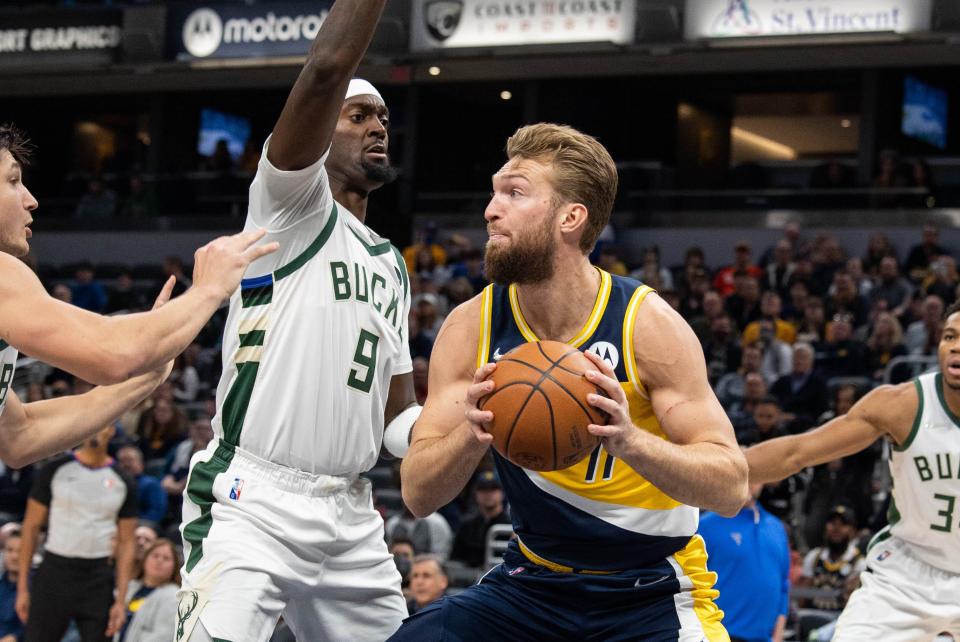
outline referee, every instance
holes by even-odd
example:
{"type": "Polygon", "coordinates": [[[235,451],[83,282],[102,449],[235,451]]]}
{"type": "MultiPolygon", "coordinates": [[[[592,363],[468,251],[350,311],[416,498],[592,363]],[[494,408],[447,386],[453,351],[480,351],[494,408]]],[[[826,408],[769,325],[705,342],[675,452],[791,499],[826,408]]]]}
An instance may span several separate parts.
{"type": "Polygon", "coordinates": [[[111,639],[123,624],[126,616],[126,591],[133,569],[138,508],[135,482],[115,469],[113,460],[107,453],[107,444],[115,432],[112,425],[93,435],[72,454],[59,456],[42,468],[35,477],[22,530],[22,543],[16,607],[18,615],[26,623],[24,642],[60,642],[71,620],[75,620],[83,642],[103,642],[111,639]],[[44,559],[29,587],[28,577],[40,530],[44,524],[48,525],[44,559]],[[115,565],[110,563],[114,535],[116,539],[115,565]]]}

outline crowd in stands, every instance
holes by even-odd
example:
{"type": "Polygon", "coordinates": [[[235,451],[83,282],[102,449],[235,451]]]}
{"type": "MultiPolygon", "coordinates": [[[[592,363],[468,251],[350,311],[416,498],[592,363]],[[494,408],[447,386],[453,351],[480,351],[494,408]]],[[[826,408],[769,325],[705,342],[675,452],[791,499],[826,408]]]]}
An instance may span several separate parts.
{"type": "MultiPolygon", "coordinates": [[[[881,233],[871,238],[865,256],[849,256],[829,234],[807,235],[791,224],[770,248],[752,248],[748,242],[735,243],[728,265],[706,266],[702,248],[690,247],[681,266],[662,266],[657,248],[647,248],[639,265],[626,265],[613,242],[600,243],[593,262],[613,273],[638,279],[653,287],[687,320],[702,343],[711,382],[743,446],[781,435],[804,431],[846,411],[864,393],[879,383],[905,381],[916,373],[910,363],[889,367],[899,355],[935,356],[943,309],[956,299],[960,278],[951,251],[940,245],[937,228],[925,227],[918,244],[902,257],[881,233]]],[[[181,497],[191,456],[212,440],[213,395],[221,369],[220,342],[225,308],[177,361],[171,378],[142,404],[119,419],[106,451],[137,490],[137,559],[127,595],[130,617],[125,630],[145,630],[141,617],[159,618],[171,608],[177,578],[181,497]]],[[[786,573],[795,594],[790,605],[838,612],[862,568],[865,538],[884,525],[887,497],[880,444],[862,453],[829,463],[758,491],[757,507],[786,528],[789,561],[786,573]]],[[[453,502],[424,519],[413,518],[400,501],[398,463],[385,456],[369,474],[375,489],[375,500],[386,520],[386,538],[402,572],[412,611],[475,580],[491,561],[488,534],[492,526],[510,524],[508,507],[490,457],[481,463],[472,482],[453,502]]],[[[437,332],[451,308],[479,293],[485,284],[482,249],[456,233],[441,240],[434,228],[426,228],[403,253],[411,278],[410,342],[417,396],[422,403],[427,393],[427,370],[437,332]]],[[[67,302],[97,312],[115,313],[146,308],[167,275],[176,276],[178,292],[190,286],[189,270],[173,256],[150,276],[115,267],[105,278],[89,263],[62,270],[38,269],[50,292],[67,302]]],[[[18,640],[23,627],[16,615],[20,529],[27,507],[54,461],[0,471],[0,515],[5,574],[0,582],[0,642],[18,640]]],[[[23,393],[29,402],[83,391],[88,383],[49,368],[42,377],[32,374],[23,393]]],[[[728,565],[711,550],[711,564],[728,565]]],[[[35,560],[43,559],[40,544],[35,560]]]]}

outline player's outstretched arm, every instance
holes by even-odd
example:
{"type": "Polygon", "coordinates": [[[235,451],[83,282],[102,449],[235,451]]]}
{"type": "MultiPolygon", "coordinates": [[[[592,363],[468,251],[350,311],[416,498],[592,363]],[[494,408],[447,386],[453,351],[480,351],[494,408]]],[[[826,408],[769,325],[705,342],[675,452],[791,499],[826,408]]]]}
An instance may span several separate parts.
{"type": "Polygon", "coordinates": [[[315,163],[330,145],[348,85],[371,41],[386,0],[337,0],[333,5],[314,41],[304,66],[289,96],[273,132],[266,157],[276,169],[289,171],[307,168],[315,163]]]}
{"type": "Polygon", "coordinates": [[[489,364],[478,370],[476,366],[476,349],[478,340],[480,311],[480,297],[476,297],[457,308],[448,316],[439,332],[433,349],[428,381],[429,393],[422,412],[414,427],[410,448],[401,465],[401,485],[404,501],[413,514],[421,517],[430,514],[453,499],[466,485],[492,441],[492,436],[482,428],[482,423],[492,420],[492,413],[479,411],[475,401],[493,389],[493,383],[485,380],[494,369],[494,364],[489,364]]]}
{"type": "Polygon", "coordinates": [[[112,384],[162,367],[185,349],[214,313],[238,286],[248,263],[277,249],[276,242],[252,247],[264,235],[261,230],[217,239],[196,251],[192,287],[185,293],[157,310],[123,316],[106,317],[88,312],[50,297],[36,276],[21,261],[0,253],[0,269],[5,276],[0,281],[0,337],[23,353],[65,370],[95,384],[112,384]]]}
{"type": "Polygon", "coordinates": [[[773,439],[748,449],[746,454],[751,482],[774,482],[795,474],[807,467],[822,464],[863,450],[883,435],[889,435],[898,443],[904,443],[912,426],[920,400],[913,382],[892,386],[882,386],[872,391],[856,403],[847,414],[836,418],[816,429],[800,434],[773,439]]]}
{"type": "Polygon", "coordinates": [[[647,389],[654,412],[667,439],[662,439],[633,425],[624,392],[607,363],[587,352],[600,371],[587,377],[602,387],[610,398],[593,395],[587,401],[611,415],[607,426],[589,426],[591,432],[604,438],[605,447],[610,454],[622,459],[657,487],[678,502],[714,511],[724,515],[734,515],[748,498],[746,463],[736,442],[731,424],[709,385],[703,354],[695,335],[683,319],[658,296],[650,294],[640,307],[634,331],[634,351],[641,380],[647,389]]]}

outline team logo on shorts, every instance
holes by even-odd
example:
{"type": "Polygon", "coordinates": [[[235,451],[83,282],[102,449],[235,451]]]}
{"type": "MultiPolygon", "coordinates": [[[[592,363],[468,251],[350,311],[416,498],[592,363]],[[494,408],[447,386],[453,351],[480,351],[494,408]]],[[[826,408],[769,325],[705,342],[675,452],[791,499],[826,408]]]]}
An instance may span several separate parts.
{"type": "Polygon", "coordinates": [[[892,555],[892,551],[888,550],[884,550],[883,552],[878,555],[876,559],[878,562],[882,562],[888,558],[892,555]]]}
{"type": "Polygon", "coordinates": [[[526,570],[525,567],[520,566],[522,567],[516,567],[507,572],[509,576],[514,576],[524,572],[526,570]]]}
{"type": "Polygon", "coordinates": [[[229,494],[230,500],[239,500],[242,490],[244,484],[243,480],[239,478],[235,478],[229,494]]]}
{"type": "Polygon", "coordinates": [[[199,601],[199,597],[197,591],[191,591],[182,598],[178,605],[178,616],[177,641],[182,640],[184,633],[184,624],[189,620],[199,601]]]}
{"type": "Polygon", "coordinates": [[[445,41],[454,34],[459,25],[464,3],[460,0],[431,0],[424,5],[424,17],[427,30],[433,38],[441,42],[445,41]]]}

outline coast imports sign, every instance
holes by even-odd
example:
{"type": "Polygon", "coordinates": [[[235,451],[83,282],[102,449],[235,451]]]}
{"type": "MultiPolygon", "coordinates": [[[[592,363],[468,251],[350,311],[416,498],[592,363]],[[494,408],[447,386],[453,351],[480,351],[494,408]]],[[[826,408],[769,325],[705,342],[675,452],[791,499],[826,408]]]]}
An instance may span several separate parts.
{"type": "Polygon", "coordinates": [[[121,16],[120,12],[72,13],[59,12],[55,14],[41,14],[25,18],[18,26],[16,19],[10,20],[6,19],[0,20],[0,54],[34,54],[56,52],[84,51],[103,52],[116,50],[120,45],[122,37],[121,16]]]}
{"type": "Polygon", "coordinates": [[[244,5],[210,5],[197,3],[187,6],[171,7],[170,23],[170,48],[174,56],[181,59],[223,58],[258,56],[262,57],[300,55],[307,53],[332,4],[330,0],[325,2],[297,2],[244,5]]]}
{"type": "Polygon", "coordinates": [[[686,0],[685,21],[685,38],[689,40],[711,38],[880,32],[896,32],[900,33],[929,30],[931,22],[932,0],[686,0]]]}
{"type": "Polygon", "coordinates": [[[464,47],[487,47],[586,42],[610,42],[626,44],[634,40],[635,18],[635,0],[414,0],[411,24],[411,48],[418,51],[464,47]]]}

